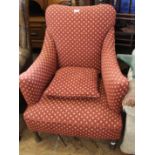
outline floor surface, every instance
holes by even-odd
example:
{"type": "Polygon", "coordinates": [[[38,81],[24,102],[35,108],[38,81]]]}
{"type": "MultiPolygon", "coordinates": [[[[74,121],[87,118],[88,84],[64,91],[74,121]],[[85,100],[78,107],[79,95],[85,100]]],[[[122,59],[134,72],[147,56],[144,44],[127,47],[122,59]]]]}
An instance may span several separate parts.
{"type": "Polygon", "coordinates": [[[114,150],[112,150],[110,149],[107,141],[91,140],[90,139],[80,138],[67,137],[63,136],[63,139],[67,145],[68,146],[64,146],[64,145],[58,136],[45,134],[40,134],[42,138],[42,141],[40,142],[36,142],[34,136],[34,134],[27,129],[25,129],[22,134],[22,138],[20,142],[19,147],[20,155],[125,155],[120,151],[119,146],[114,150]]]}

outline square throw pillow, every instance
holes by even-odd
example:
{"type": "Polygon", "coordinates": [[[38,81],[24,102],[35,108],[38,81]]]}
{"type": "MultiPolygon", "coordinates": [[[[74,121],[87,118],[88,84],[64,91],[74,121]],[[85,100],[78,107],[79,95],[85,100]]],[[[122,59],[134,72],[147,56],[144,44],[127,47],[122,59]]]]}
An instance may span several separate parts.
{"type": "Polygon", "coordinates": [[[90,68],[74,67],[67,67],[63,68],[60,68],[56,73],[52,81],[49,85],[47,89],[45,90],[44,95],[48,96],[49,97],[64,97],[68,98],[75,97],[88,97],[95,98],[100,96],[100,95],[98,91],[98,71],[94,69],[90,68]]]}

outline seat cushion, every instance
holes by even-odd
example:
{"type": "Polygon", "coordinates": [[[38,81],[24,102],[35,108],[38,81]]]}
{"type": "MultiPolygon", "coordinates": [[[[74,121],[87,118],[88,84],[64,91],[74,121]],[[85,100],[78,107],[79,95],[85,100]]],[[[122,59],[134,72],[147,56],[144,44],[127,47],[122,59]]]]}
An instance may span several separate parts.
{"type": "Polygon", "coordinates": [[[56,97],[63,97],[67,98],[76,97],[90,97],[94,98],[95,97],[99,97],[98,84],[98,75],[97,70],[90,68],[72,67],[66,67],[64,68],[60,68],[56,73],[54,78],[50,84],[49,85],[44,94],[45,95],[49,97],[55,96],[56,97]]]}
{"type": "Polygon", "coordinates": [[[100,98],[78,98],[74,99],[54,98],[49,99],[44,95],[39,102],[33,105],[28,107],[24,114],[24,118],[29,129],[33,131],[43,132],[51,134],[57,134],[70,136],[85,137],[95,138],[102,139],[109,139],[114,140],[120,138],[122,127],[121,114],[116,113],[109,109],[107,102],[105,91],[104,92],[102,81],[100,84],[100,98]]]}

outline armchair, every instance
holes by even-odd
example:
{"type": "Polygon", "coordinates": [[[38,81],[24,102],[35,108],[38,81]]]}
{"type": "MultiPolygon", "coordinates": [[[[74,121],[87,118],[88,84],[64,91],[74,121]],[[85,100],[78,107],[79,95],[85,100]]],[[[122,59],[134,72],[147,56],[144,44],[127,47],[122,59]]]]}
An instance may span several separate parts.
{"type": "MultiPolygon", "coordinates": [[[[35,132],[44,132],[54,134],[102,139],[107,139],[113,141],[118,141],[121,135],[122,125],[121,114],[120,112],[122,108],[121,105],[122,100],[128,89],[128,80],[122,75],[118,65],[115,50],[114,36],[115,14],[115,10],[109,5],[101,5],[103,4],[95,6],[72,7],[55,5],[49,6],[46,11],[46,23],[47,27],[43,47],[41,53],[35,62],[31,65],[29,69],[20,76],[20,88],[28,104],[28,107],[24,114],[24,118],[29,129],[35,132]],[[96,82],[100,96],[98,97],[76,97],[46,96],[46,91],[56,80],[60,79],[60,73],[65,67],[65,71],[62,75],[63,80],[56,82],[64,92],[75,87],[75,83],[83,82],[85,77],[87,83],[87,76],[91,73],[91,69],[93,70],[93,74],[101,74],[96,82]],[[67,82],[67,68],[73,72],[69,75],[73,78],[68,84],[68,88],[64,90],[63,89],[66,85],[60,83],[63,82],[67,82]],[[86,74],[83,72],[82,68],[85,68],[86,74]],[[75,71],[81,70],[80,74],[75,71]]],[[[78,92],[82,93],[83,89],[92,90],[92,86],[88,89],[77,85],[76,88],[81,90],[78,92]]],[[[90,82],[92,82],[92,76],[90,76],[90,82]]]]}

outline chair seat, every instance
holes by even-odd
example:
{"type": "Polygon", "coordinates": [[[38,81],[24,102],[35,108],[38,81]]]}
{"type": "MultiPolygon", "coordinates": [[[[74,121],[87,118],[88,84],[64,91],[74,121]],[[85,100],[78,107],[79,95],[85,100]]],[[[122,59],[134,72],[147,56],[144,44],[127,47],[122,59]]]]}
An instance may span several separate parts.
{"type": "Polygon", "coordinates": [[[88,137],[100,139],[110,139],[115,140],[120,138],[122,126],[121,115],[116,113],[109,109],[106,98],[105,91],[104,92],[102,81],[100,81],[100,88],[99,90],[101,95],[100,98],[92,99],[85,98],[77,99],[50,98],[50,99],[45,96],[42,97],[40,101],[36,104],[28,107],[24,114],[24,118],[29,128],[33,131],[43,132],[53,134],[57,134],[71,136],[84,137],[88,137]]]}

